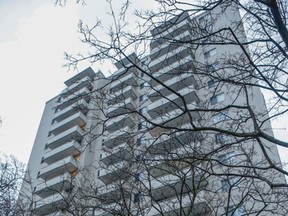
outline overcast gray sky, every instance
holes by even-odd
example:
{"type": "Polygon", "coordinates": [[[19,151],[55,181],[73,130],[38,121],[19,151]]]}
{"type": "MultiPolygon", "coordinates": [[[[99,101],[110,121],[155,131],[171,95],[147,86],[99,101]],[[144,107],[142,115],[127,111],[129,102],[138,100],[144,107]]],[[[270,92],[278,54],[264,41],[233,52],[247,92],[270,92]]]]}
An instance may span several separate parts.
{"type": "MultiPolygon", "coordinates": [[[[63,52],[75,53],[82,48],[77,31],[78,20],[81,19],[91,24],[96,20],[96,17],[105,17],[108,8],[104,1],[86,0],[88,6],[77,5],[72,0],[64,7],[55,7],[52,0],[8,0],[10,1],[0,0],[0,60],[1,64],[0,77],[0,115],[3,121],[0,130],[0,151],[8,154],[13,154],[20,160],[27,163],[45,104],[46,101],[58,94],[65,88],[63,82],[77,73],[74,71],[67,72],[67,68],[63,68],[64,60],[63,52]]],[[[275,125],[274,133],[279,137],[287,141],[286,121],[277,121],[275,125]]],[[[144,7],[150,7],[152,0],[146,1],[144,6],[142,1],[134,0],[135,8],[144,7]]],[[[287,158],[288,150],[281,148],[281,154],[282,158],[287,158]]],[[[84,64],[79,67],[80,71],[84,69],[90,64],[84,64]]],[[[101,68],[104,72],[109,70],[101,68]]],[[[97,70],[98,68],[94,66],[93,69],[97,70]]]]}

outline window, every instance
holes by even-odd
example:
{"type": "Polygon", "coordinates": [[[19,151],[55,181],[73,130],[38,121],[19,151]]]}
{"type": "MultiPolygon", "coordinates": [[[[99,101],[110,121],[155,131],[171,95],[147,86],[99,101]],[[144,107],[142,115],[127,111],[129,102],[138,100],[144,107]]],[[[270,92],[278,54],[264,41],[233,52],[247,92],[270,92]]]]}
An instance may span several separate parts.
{"type": "Polygon", "coordinates": [[[220,93],[220,94],[215,95],[212,97],[211,97],[210,101],[212,105],[214,105],[225,100],[225,96],[224,93],[220,93]]]}
{"type": "Polygon", "coordinates": [[[147,111],[147,107],[142,107],[144,108],[139,109],[139,113],[142,114],[146,113],[147,111]]]}
{"type": "Polygon", "coordinates": [[[141,198],[141,193],[135,193],[134,196],[134,203],[139,203],[141,198]]]}
{"type": "Polygon", "coordinates": [[[146,93],[145,95],[141,95],[139,98],[139,100],[140,102],[145,100],[149,98],[148,97],[146,93]]]}
{"type": "Polygon", "coordinates": [[[199,18],[199,21],[198,19],[200,29],[208,31],[211,31],[212,30],[211,19],[212,21],[211,15],[210,13],[206,13],[205,15],[199,18]]]}
{"type": "Polygon", "coordinates": [[[135,176],[135,182],[139,182],[143,180],[143,174],[141,171],[139,174],[138,172],[135,176]]]}
{"type": "Polygon", "coordinates": [[[138,125],[138,130],[145,129],[147,128],[147,122],[140,122],[138,125]]]}
{"type": "Polygon", "coordinates": [[[57,108],[56,106],[54,113],[57,113],[59,110],[58,106],[57,108]]]}
{"type": "Polygon", "coordinates": [[[48,144],[45,144],[44,150],[48,149],[48,144]]]}
{"type": "Polygon", "coordinates": [[[217,54],[216,49],[217,48],[214,48],[204,53],[204,58],[207,59],[217,54]]]}
{"type": "Polygon", "coordinates": [[[234,164],[236,161],[235,157],[236,153],[234,152],[229,152],[227,153],[226,153],[222,155],[221,154],[218,158],[220,162],[224,164],[229,164],[227,165],[231,164],[234,164]]]}
{"type": "Polygon", "coordinates": [[[100,161],[102,158],[102,154],[100,154],[99,158],[100,156],[100,161]]]}
{"type": "Polygon", "coordinates": [[[234,204],[233,206],[229,206],[227,209],[228,216],[243,216],[244,214],[244,208],[243,206],[239,206],[238,209],[234,204]]]}
{"type": "Polygon", "coordinates": [[[61,102],[61,98],[60,96],[57,100],[58,104],[59,103],[61,102]]]}
{"type": "Polygon", "coordinates": [[[101,172],[101,170],[98,170],[97,173],[98,178],[99,177],[101,172]]]}
{"type": "Polygon", "coordinates": [[[212,116],[212,120],[215,124],[225,120],[227,116],[227,113],[219,112],[221,113],[218,113],[212,116]]]}
{"type": "Polygon", "coordinates": [[[139,146],[144,144],[145,142],[145,141],[144,137],[142,137],[138,139],[137,142],[138,147],[139,146]]]}
{"type": "Polygon", "coordinates": [[[221,144],[225,144],[225,142],[226,142],[228,137],[227,136],[226,134],[220,134],[222,133],[218,134],[215,135],[216,143],[221,144]]]}
{"type": "Polygon", "coordinates": [[[229,189],[229,188],[233,189],[232,188],[237,186],[239,183],[239,177],[237,176],[234,176],[230,177],[226,178],[228,179],[222,180],[221,181],[221,187],[223,192],[227,192],[229,189]]]}
{"type": "Polygon", "coordinates": [[[150,85],[146,82],[140,84],[140,89],[144,89],[142,88],[147,87],[150,85]]]}
{"type": "Polygon", "coordinates": [[[40,174],[40,170],[37,174],[37,178],[39,178],[40,174]]]}
{"type": "Polygon", "coordinates": [[[218,62],[214,62],[213,64],[206,65],[206,69],[207,73],[212,73],[218,70],[216,69],[219,69],[219,65],[218,62]]]}
{"type": "Polygon", "coordinates": [[[53,119],[51,123],[52,125],[56,123],[56,119],[53,119]]]}
{"type": "Polygon", "coordinates": [[[135,160],[136,163],[140,162],[144,160],[144,156],[142,155],[136,155],[135,160]]]}
{"type": "Polygon", "coordinates": [[[208,83],[208,88],[210,89],[216,87],[217,83],[215,80],[212,80],[208,81],[207,85],[208,83]]]}
{"type": "Polygon", "coordinates": [[[44,163],[44,157],[42,157],[41,160],[41,164],[44,163]]]}

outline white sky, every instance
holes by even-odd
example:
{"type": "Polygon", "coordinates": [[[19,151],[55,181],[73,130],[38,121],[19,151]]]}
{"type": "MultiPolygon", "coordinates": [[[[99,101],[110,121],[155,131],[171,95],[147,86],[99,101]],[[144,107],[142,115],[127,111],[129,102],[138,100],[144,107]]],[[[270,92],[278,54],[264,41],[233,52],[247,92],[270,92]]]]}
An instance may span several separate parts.
{"type": "MultiPolygon", "coordinates": [[[[106,1],[86,0],[87,6],[76,5],[73,0],[63,8],[54,6],[53,0],[8,0],[10,1],[0,0],[0,63],[1,67],[0,74],[0,116],[3,122],[0,128],[0,151],[5,153],[14,155],[23,162],[27,163],[45,104],[45,102],[61,92],[65,87],[63,82],[77,73],[72,71],[67,72],[67,68],[61,67],[65,63],[63,52],[75,53],[82,48],[77,31],[78,20],[83,19],[91,24],[99,17],[105,16],[108,7],[102,3],[106,1]]],[[[284,128],[286,129],[278,129],[274,131],[277,136],[287,141],[286,128],[286,122],[277,122],[277,128],[284,128]]],[[[286,158],[288,154],[288,149],[280,151],[282,158],[286,158]]],[[[135,0],[138,6],[143,7],[143,1],[135,0]]],[[[89,64],[79,66],[81,70],[85,69],[89,64]]],[[[145,2],[145,7],[148,7],[150,3],[145,2]]],[[[98,68],[92,67],[96,72],[98,68]]]]}

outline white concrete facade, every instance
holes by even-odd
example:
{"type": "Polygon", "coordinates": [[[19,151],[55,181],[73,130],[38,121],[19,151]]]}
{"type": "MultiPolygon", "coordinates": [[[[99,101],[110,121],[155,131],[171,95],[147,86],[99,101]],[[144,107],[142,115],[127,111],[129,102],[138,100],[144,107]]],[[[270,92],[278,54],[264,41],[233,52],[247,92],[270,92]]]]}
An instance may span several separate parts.
{"type": "MultiPolygon", "coordinates": [[[[32,207],[35,215],[69,215],[67,200],[70,194],[77,190],[84,175],[80,172],[89,171],[84,181],[96,182],[90,190],[96,190],[100,204],[93,199],[85,202],[92,210],[78,210],[79,215],[114,215],[121,210],[124,216],[126,211],[121,209],[122,200],[129,200],[131,215],[176,215],[181,211],[186,213],[190,211],[195,215],[220,215],[237,204],[226,205],[228,194],[239,200],[237,187],[228,193],[229,187],[239,179],[231,175],[224,180],[223,175],[218,177],[217,172],[230,174],[229,166],[220,166],[213,162],[215,177],[207,178],[201,171],[204,167],[211,168],[206,161],[195,163],[196,169],[190,167],[197,156],[216,149],[230,140],[226,134],[219,138],[216,132],[201,132],[193,131],[193,124],[204,127],[216,126],[224,130],[236,126],[224,121],[226,117],[240,115],[233,109],[215,113],[204,113],[192,111],[202,106],[220,108],[228,104],[241,105],[245,104],[245,97],[238,94],[238,88],[224,85],[216,90],[203,73],[195,73],[195,64],[210,66],[217,62],[217,58],[227,53],[237,55],[242,52],[237,47],[225,46],[205,45],[194,51],[186,44],[169,47],[166,43],[169,38],[178,39],[193,39],[193,30],[195,23],[200,25],[203,17],[209,17],[206,13],[190,19],[188,13],[183,13],[171,28],[161,26],[151,31],[154,38],[151,44],[150,55],[141,61],[133,54],[115,64],[118,69],[111,77],[105,78],[101,72],[96,73],[89,68],[65,82],[67,88],[59,95],[47,102],[35,141],[28,165],[29,177],[32,181],[30,196],[34,196],[32,207]],[[174,173],[178,169],[186,175],[179,177],[174,173]],[[193,193],[197,194],[191,206],[191,198],[193,193]],[[133,63],[143,69],[147,74],[136,68],[133,63]],[[183,196],[179,203],[179,195],[183,196]],[[136,180],[141,182],[141,188],[136,180]],[[189,111],[182,114],[183,110],[189,111]]],[[[226,148],[213,156],[211,160],[220,160],[225,164],[242,164],[243,155],[239,152],[240,144],[235,147],[226,148]]],[[[217,7],[214,12],[209,13],[213,18],[213,29],[242,23],[238,10],[227,10],[221,17],[213,17],[213,13],[217,13],[217,7]]],[[[256,112],[266,113],[265,102],[259,88],[250,87],[251,103],[256,112]]],[[[270,149],[269,154],[275,163],[279,164],[280,160],[276,146],[269,143],[264,143],[270,149]]],[[[249,201],[236,207],[234,215],[242,215],[242,209],[249,209],[249,205],[258,205],[249,201]]],[[[261,149],[255,145],[252,159],[256,164],[261,162],[261,149]]],[[[273,134],[268,120],[264,126],[269,134],[273,134]]],[[[241,25],[236,31],[245,39],[241,25]]],[[[277,173],[275,180],[280,182],[284,179],[277,173]]],[[[246,122],[243,130],[249,130],[250,122],[246,122]]],[[[245,142],[249,149],[254,142],[250,141],[245,142]]],[[[244,178],[239,184],[248,184],[244,178]]],[[[239,174],[243,171],[238,169],[239,174]]]]}

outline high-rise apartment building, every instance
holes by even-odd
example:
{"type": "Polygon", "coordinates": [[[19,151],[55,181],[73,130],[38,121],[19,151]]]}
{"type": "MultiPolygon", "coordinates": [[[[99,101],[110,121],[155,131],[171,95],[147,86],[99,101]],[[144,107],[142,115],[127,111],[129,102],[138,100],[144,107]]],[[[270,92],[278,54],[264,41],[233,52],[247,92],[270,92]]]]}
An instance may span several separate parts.
{"type": "MultiPolygon", "coordinates": [[[[106,77],[100,72],[95,73],[90,67],[65,82],[67,88],[59,95],[47,102],[38,131],[28,165],[27,177],[32,182],[24,183],[21,198],[32,205],[28,207],[34,215],[96,215],[100,216],[117,215],[206,215],[276,215],[283,211],[278,204],[282,202],[279,193],[270,188],[268,182],[278,183],[285,182],[283,176],[267,165],[267,156],[275,164],[280,165],[280,160],[276,146],[264,140],[260,144],[252,138],[238,135],[252,131],[253,122],[246,110],[247,102],[268,134],[273,135],[269,121],[263,121],[267,116],[265,101],[258,87],[251,86],[244,88],[228,80],[230,76],[238,80],[245,79],[245,74],[224,65],[223,56],[239,57],[243,51],[236,45],[220,45],[206,43],[211,37],[205,37],[205,32],[226,27],[231,27],[241,40],[245,40],[244,32],[238,10],[231,6],[220,14],[221,6],[192,18],[186,12],[151,31],[152,37],[149,56],[138,58],[136,54],[132,54],[116,63],[117,70],[110,77],[106,77]],[[196,37],[198,41],[192,42],[196,37]]],[[[221,36],[228,39],[232,36],[224,32],[221,36]]]]}

